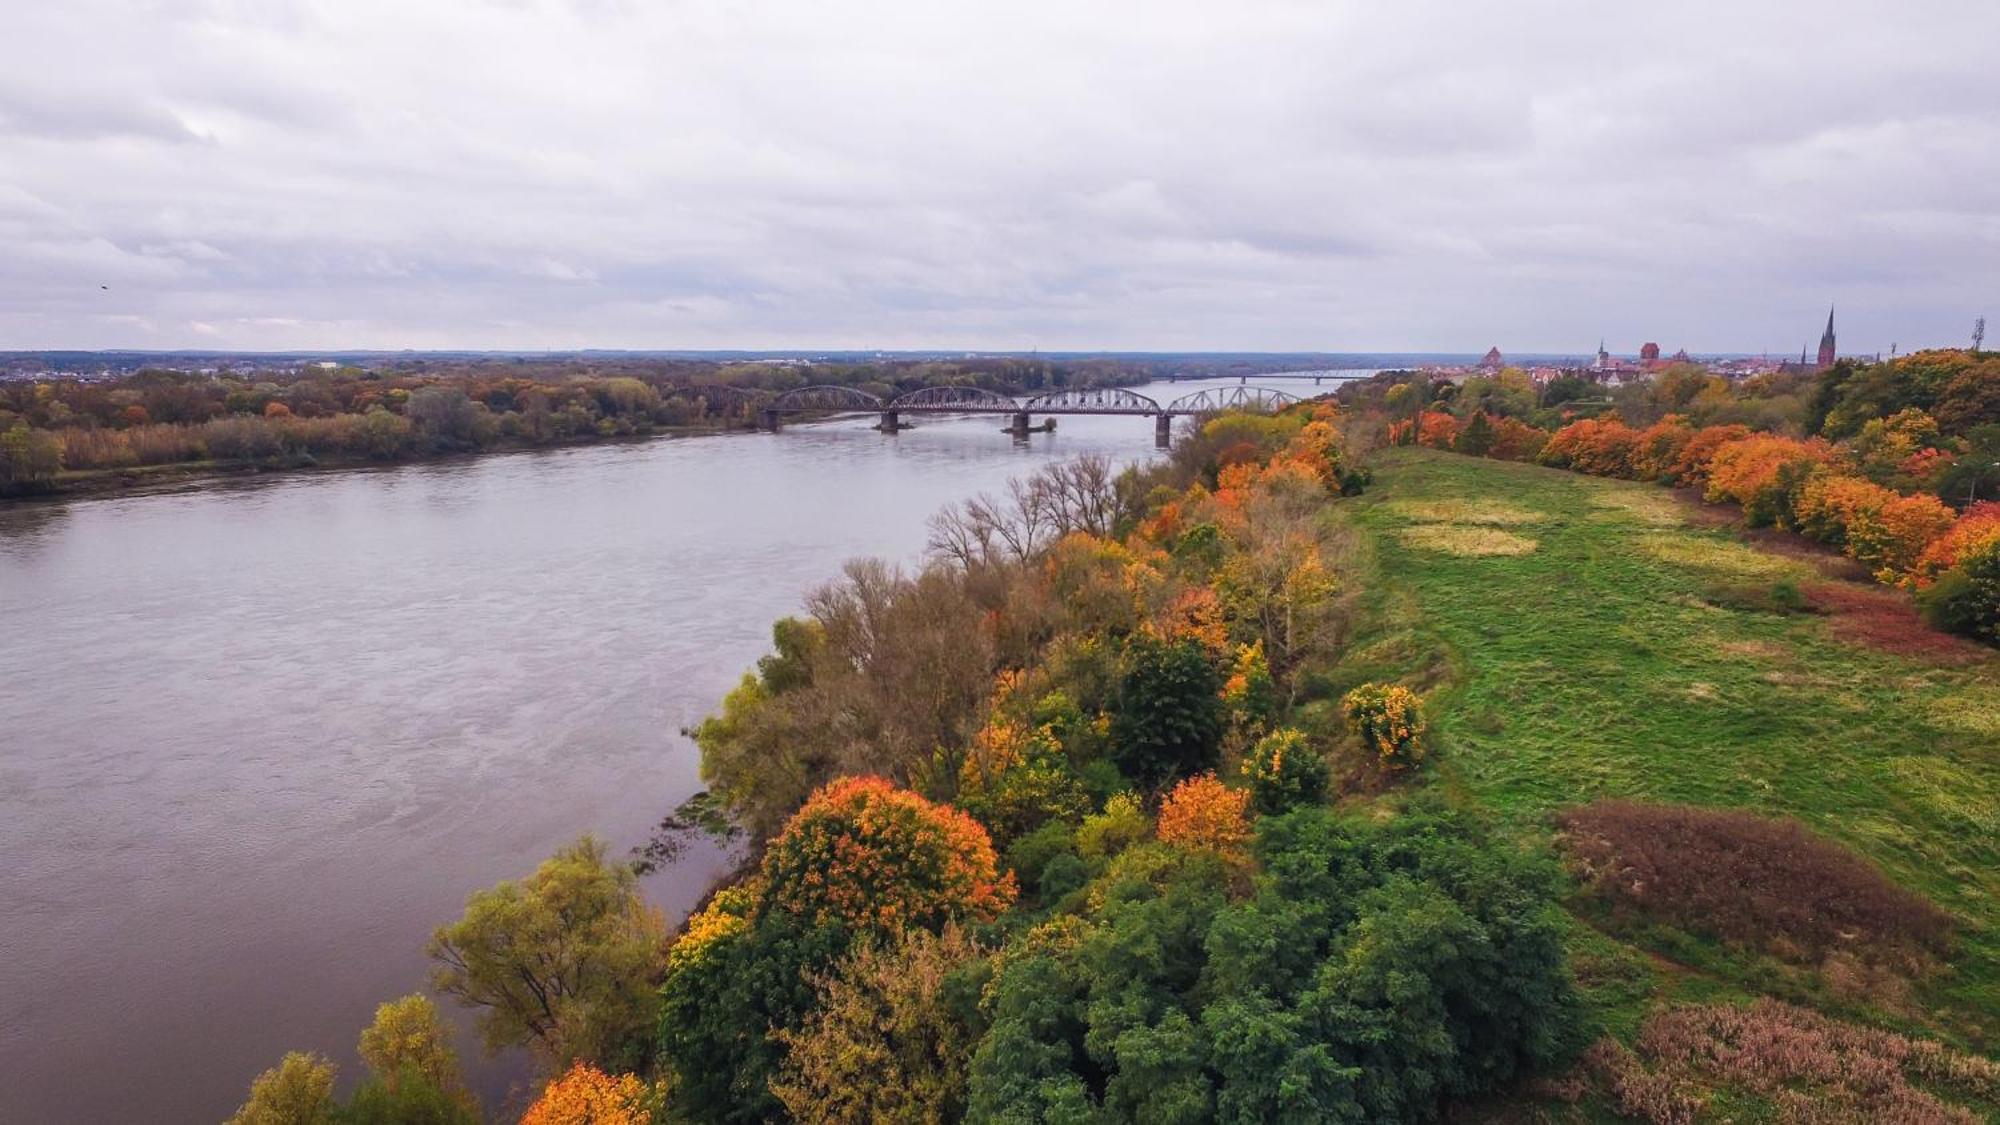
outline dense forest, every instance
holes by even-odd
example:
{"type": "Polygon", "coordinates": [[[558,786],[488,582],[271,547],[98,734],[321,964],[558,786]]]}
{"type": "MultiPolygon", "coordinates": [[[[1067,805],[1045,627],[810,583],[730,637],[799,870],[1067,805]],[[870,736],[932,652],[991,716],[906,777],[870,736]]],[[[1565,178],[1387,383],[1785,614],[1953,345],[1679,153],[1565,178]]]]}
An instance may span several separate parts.
{"type": "MultiPolygon", "coordinates": [[[[1608,401],[1550,401],[1510,372],[1456,386],[1391,375],[1335,401],[1201,420],[1153,467],[1116,474],[1092,459],[1055,466],[935,517],[929,561],[913,571],[858,561],[773,628],[773,650],[694,732],[708,789],[668,817],[653,845],[625,859],[585,837],[526,877],[479,893],[432,938],[433,991],[470,1008],[490,1049],[527,1048],[543,1080],[524,1122],[1105,1122],[1695,1119],[1974,1122],[2000,1109],[1987,906],[1947,908],[1883,868],[1878,853],[1959,869],[1992,851],[1955,825],[1992,819],[1969,789],[1936,821],[1905,812],[1899,839],[1861,835],[1783,794],[1799,774],[1746,788],[1732,742],[1763,748],[1787,713],[1718,714],[1696,758],[1616,784],[1575,770],[1562,751],[1647,755],[1614,739],[1619,715],[1554,705],[1579,689],[1659,690],[1629,671],[1551,672],[1554,652],[1648,645],[1596,620],[1591,602],[1513,627],[1503,601],[1565,592],[1527,564],[1570,566],[1637,550],[1608,591],[1703,621],[1725,653],[1775,659],[1778,638],[1805,639],[1819,673],[1746,680],[1744,690],[1816,692],[1837,673],[1949,693],[1951,730],[1989,730],[1991,660],[1968,644],[1937,673],[1899,656],[1839,647],[1783,605],[1793,572],[1623,485],[1540,470],[1521,503],[1421,492],[1455,451],[1634,478],[1688,480],[1762,521],[1756,482],[1786,478],[1771,519],[1805,528],[1822,492],[1882,487],[1903,503],[1936,504],[1961,535],[1927,589],[1961,571],[1976,592],[2000,550],[1976,498],[1958,513],[1929,491],[1999,420],[1936,391],[1937,356],[1746,390],[1677,373],[1608,401]],[[738,839],[743,864],[677,931],[641,900],[635,875],[693,832],[738,839]],[[1559,627],[1566,615],[1578,629],[1542,639],[1513,683],[1481,679],[1513,628],[1559,627]],[[1559,732],[1526,804],[1513,795],[1509,742],[1540,756],[1542,727],[1559,732]],[[1722,561],[1759,582],[1756,605],[1725,582],[1683,583],[1722,561]],[[1949,417],[1895,456],[1877,451],[1916,428],[1910,412],[1949,417]],[[1763,451],[1771,441],[1816,451],[1807,468],[1763,451]],[[1480,697],[1502,691],[1520,731],[1480,697]],[[1570,495],[1564,480],[1624,490],[1570,495]]],[[[430,1000],[387,1003],[360,1042],[368,1077],[344,1099],[325,1060],[295,1053],[257,1079],[235,1122],[478,1120],[430,1000]]],[[[1809,728],[1827,780],[1838,780],[1869,711],[1827,697],[1809,728]]],[[[1908,579],[1925,548],[1849,554],[1908,579]]],[[[1683,714],[1717,688],[1674,683],[1683,714]]],[[[1932,740],[1939,753],[1978,744],[1970,732],[1932,740]]]]}
{"type": "Polygon", "coordinates": [[[1143,381],[1152,369],[1147,363],[1117,360],[1047,361],[1005,358],[808,364],[724,363],[694,361],[402,361],[373,368],[308,366],[282,373],[143,370],[112,380],[57,379],[0,382],[0,498],[138,478],[139,470],[243,467],[286,468],[405,459],[653,434],[752,427],[759,398],[814,383],[852,386],[886,397],[927,386],[964,385],[1010,393],[1143,381]]]}

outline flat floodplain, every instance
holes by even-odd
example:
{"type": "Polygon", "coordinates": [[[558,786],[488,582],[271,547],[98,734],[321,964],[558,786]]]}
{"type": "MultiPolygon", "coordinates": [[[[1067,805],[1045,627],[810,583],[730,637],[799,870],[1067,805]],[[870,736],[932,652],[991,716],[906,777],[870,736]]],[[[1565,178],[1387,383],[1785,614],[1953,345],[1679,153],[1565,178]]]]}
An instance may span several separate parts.
{"type": "MultiPolygon", "coordinates": [[[[1356,681],[1423,670],[1440,745],[1439,780],[1453,797],[1539,832],[1557,811],[1607,796],[1728,808],[1792,817],[1869,858],[1897,882],[1928,897],[1958,918],[1959,942],[1946,968],[1919,981],[1904,1002],[1850,1005],[1856,1014],[1989,1049],[2000,1026],[2000,655],[1925,631],[1900,595],[1838,577],[1841,561],[1744,533],[1707,509],[1656,486],[1421,450],[1389,450],[1378,456],[1375,486],[1335,514],[1364,531],[1366,625],[1333,674],[1356,681]]],[[[1641,942],[1670,992],[1687,995],[1809,988],[1758,956],[1658,934],[1641,942]]]]}

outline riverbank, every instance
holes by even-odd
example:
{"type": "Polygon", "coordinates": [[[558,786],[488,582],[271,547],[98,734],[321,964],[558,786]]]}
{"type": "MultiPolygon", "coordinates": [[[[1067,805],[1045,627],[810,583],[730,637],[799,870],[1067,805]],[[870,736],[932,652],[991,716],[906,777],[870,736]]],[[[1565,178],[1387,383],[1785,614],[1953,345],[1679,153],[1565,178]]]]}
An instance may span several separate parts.
{"type": "MultiPolygon", "coordinates": [[[[620,852],[649,839],[662,814],[699,788],[693,747],[676,733],[707,714],[770,645],[770,626],[850,557],[877,555],[908,565],[922,554],[930,514],[1051,462],[1091,453],[1121,465],[1157,457],[1145,419],[1066,417],[1056,434],[1015,444],[986,416],[935,418],[889,439],[865,416],[788,427],[781,433],[603,440],[529,452],[218,478],[206,484],[138,488],[103,501],[0,505],[0,618],[23,644],[0,646],[0,721],[10,752],[0,793],[0,900],[23,905],[0,920],[0,990],[37,1018],[0,1025],[0,1120],[223,1120],[242,1100],[246,1081],[287,1049],[319,1051],[355,1075],[354,1038],[378,1002],[424,986],[424,937],[462,910],[467,892],[522,873],[585,830],[620,852]],[[180,1027],[191,1010],[211,1013],[212,1033],[190,1039],[180,1027]]],[[[647,898],[675,921],[733,860],[697,847],[643,882],[647,898]]],[[[485,1062],[469,1036],[460,1043],[470,1080],[488,1105],[501,1106],[524,1069],[518,1055],[485,1062]]]]}
{"type": "Polygon", "coordinates": [[[221,479],[242,479],[336,472],[359,469],[383,470],[400,466],[467,461],[491,455],[637,443],[666,438],[681,438],[757,432],[753,423],[744,424],[661,427],[650,432],[576,438],[542,442],[504,441],[476,450],[457,450],[384,459],[345,457],[306,457],[257,460],[209,460],[109,469],[63,471],[54,478],[52,491],[16,496],[0,495],[0,507],[108,496],[136,495],[221,479]]]}

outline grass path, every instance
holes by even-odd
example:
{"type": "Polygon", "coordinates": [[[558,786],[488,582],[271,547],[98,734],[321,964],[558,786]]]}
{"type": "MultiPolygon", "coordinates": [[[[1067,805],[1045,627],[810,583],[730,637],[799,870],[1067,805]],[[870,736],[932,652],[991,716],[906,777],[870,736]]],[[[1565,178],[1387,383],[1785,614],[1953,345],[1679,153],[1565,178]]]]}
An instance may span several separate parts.
{"type": "Polygon", "coordinates": [[[1662,488],[1412,449],[1382,454],[1375,488],[1342,509],[1369,544],[1368,626],[1339,672],[1347,680],[1386,673],[1430,681],[1441,780],[1454,794],[1526,825],[1554,810],[1609,795],[1788,814],[1870,856],[1899,881],[1926,894],[1962,918],[1964,939],[1952,973],[1928,986],[1919,1002],[1940,1012],[1939,1029],[1990,1050],[2000,1032],[2000,655],[1971,655],[1949,663],[1881,651],[1838,640],[1827,618],[1785,611],[1789,589],[1823,580],[1814,565],[1747,546],[1729,529],[1692,526],[1686,509],[1662,488]]]}

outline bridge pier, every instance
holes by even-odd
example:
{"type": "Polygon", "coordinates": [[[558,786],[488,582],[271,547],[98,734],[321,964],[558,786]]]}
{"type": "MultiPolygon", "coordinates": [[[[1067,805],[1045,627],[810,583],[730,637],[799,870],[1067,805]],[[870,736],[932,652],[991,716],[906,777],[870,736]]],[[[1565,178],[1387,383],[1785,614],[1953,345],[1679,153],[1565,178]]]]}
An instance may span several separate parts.
{"type": "Polygon", "coordinates": [[[1239,385],[1247,385],[1247,375],[1239,375],[1239,385]]]}
{"type": "Polygon", "coordinates": [[[1026,412],[1018,412],[1013,415],[1008,432],[1017,440],[1026,440],[1029,436],[1031,429],[1030,415],[1026,412]]]}
{"type": "Polygon", "coordinates": [[[902,428],[899,421],[898,412],[894,410],[883,410],[876,430],[886,433],[896,433],[902,428]]]}
{"type": "Polygon", "coordinates": [[[1169,448],[1171,444],[1172,416],[1163,412],[1155,416],[1155,436],[1156,448],[1164,450],[1169,448]]]}
{"type": "Polygon", "coordinates": [[[780,426],[779,411],[768,408],[762,411],[760,422],[763,429],[773,433],[778,432],[780,426]]]}

